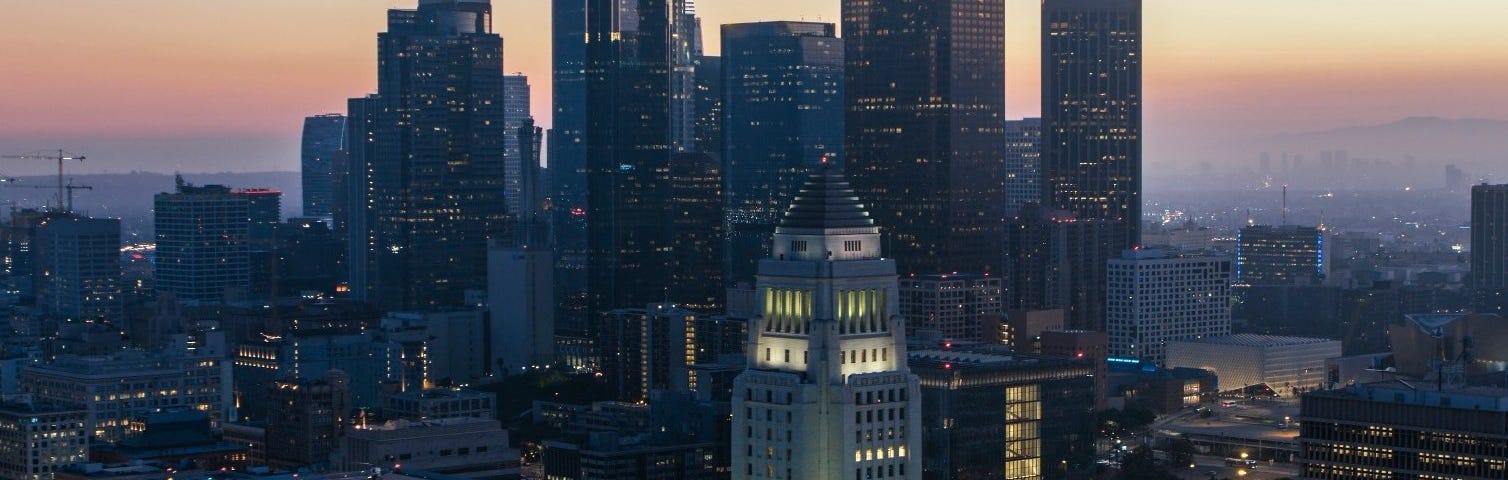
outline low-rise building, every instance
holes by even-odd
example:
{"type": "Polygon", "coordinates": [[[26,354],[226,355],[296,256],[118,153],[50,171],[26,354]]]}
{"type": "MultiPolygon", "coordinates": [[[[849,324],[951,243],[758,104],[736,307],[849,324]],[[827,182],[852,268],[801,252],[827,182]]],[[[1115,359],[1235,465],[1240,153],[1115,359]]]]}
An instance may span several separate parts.
{"type": "Polygon", "coordinates": [[[1342,356],[1342,341],[1313,338],[1273,336],[1250,334],[1237,334],[1169,342],[1166,366],[1196,368],[1214,372],[1219,378],[1223,391],[1231,391],[1264,384],[1275,393],[1282,396],[1296,396],[1303,391],[1323,388],[1326,380],[1326,360],[1342,356]]]}
{"type": "Polygon", "coordinates": [[[230,365],[215,352],[191,356],[158,353],[127,352],[108,356],[62,356],[48,364],[22,368],[22,390],[32,395],[37,401],[80,406],[89,414],[86,424],[89,433],[97,442],[110,443],[123,439],[131,422],[164,410],[188,409],[206,412],[215,426],[234,417],[230,365]]]}
{"type": "Polygon", "coordinates": [[[0,401],[0,480],[47,480],[53,478],[53,474],[72,465],[88,461],[90,438],[86,427],[89,412],[83,409],[35,402],[26,395],[0,401]]]}
{"type": "Polygon", "coordinates": [[[373,466],[453,473],[489,471],[517,468],[520,458],[519,451],[509,447],[508,434],[497,420],[486,418],[457,417],[425,420],[393,420],[380,424],[362,426],[351,430],[343,437],[340,459],[335,462],[338,468],[354,470],[373,466]]]}

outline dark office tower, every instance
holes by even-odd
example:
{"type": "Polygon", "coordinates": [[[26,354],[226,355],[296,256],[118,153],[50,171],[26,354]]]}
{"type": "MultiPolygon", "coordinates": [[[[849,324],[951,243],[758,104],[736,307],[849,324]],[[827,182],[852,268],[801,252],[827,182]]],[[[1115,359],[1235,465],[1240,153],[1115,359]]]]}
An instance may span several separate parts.
{"type": "Polygon", "coordinates": [[[730,229],[729,241],[730,275],[732,281],[752,281],[759,259],[769,258],[771,236],[783,210],[805,180],[825,159],[841,167],[844,129],[843,96],[843,42],[835,36],[834,24],[806,22],[762,22],[724,25],[722,29],[724,167],[726,195],[726,222],[730,229]]]}
{"type": "Polygon", "coordinates": [[[155,196],[154,205],[156,246],[155,279],[158,293],[172,293],[181,301],[220,301],[241,299],[250,293],[249,204],[247,198],[222,185],[192,186],[179,177],[176,193],[160,193],[155,196]]]}
{"type": "Polygon", "coordinates": [[[252,250],[270,250],[276,245],[276,230],[281,222],[281,202],[282,192],[274,189],[257,188],[234,190],[235,194],[244,197],[247,201],[248,242],[252,250]]]}
{"type": "Polygon", "coordinates": [[[1236,283],[1243,286],[1275,286],[1316,285],[1323,282],[1328,273],[1323,231],[1316,227],[1286,225],[1282,226],[1248,226],[1239,230],[1237,242],[1236,283]]]}
{"type": "Polygon", "coordinates": [[[337,239],[345,243],[345,284],[350,297],[360,300],[371,300],[372,275],[376,246],[374,232],[370,226],[375,224],[371,207],[373,188],[371,168],[375,147],[377,96],[348,99],[347,103],[348,119],[346,152],[341,163],[342,171],[337,177],[338,191],[334,229],[337,239]]]}
{"type": "Polygon", "coordinates": [[[508,214],[517,217],[524,207],[522,196],[523,186],[521,182],[523,160],[519,140],[519,133],[525,121],[532,120],[530,109],[531,94],[527,76],[520,74],[504,75],[504,117],[505,135],[504,140],[505,176],[505,188],[504,195],[508,214]]]}
{"type": "Polygon", "coordinates": [[[91,218],[67,213],[48,216],[37,226],[34,247],[39,271],[35,284],[37,305],[47,312],[60,318],[79,320],[120,320],[122,313],[122,295],[120,251],[121,243],[121,224],[119,219],[91,218]]]}
{"type": "Polygon", "coordinates": [[[586,216],[587,210],[586,165],[586,8],[587,0],[552,0],[553,76],[552,114],[553,120],[549,137],[549,164],[553,185],[552,196],[557,270],[555,274],[558,295],[557,330],[561,333],[578,337],[585,336],[587,319],[585,310],[587,278],[586,274],[587,244],[586,216]]]}
{"type": "Polygon", "coordinates": [[[705,313],[722,312],[727,286],[722,279],[723,262],[722,181],[719,164],[713,156],[702,153],[681,153],[672,158],[670,170],[671,174],[674,237],[671,292],[669,299],[688,309],[705,313]]]}
{"type": "Polygon", "coordinates": [[[346,116],[339,114],[324,114],[305,118],[303,128],[301,150],[302,205],[302,216],[323,218],[332,216],[336,193],[333,187],[335,165],[344,148],[346,121],[346,116]]]}
{"type": "Polygon", "coordinates": [[[1063,310],[1065,328],[1073,330],[1103,331],[1105,319],[1107,261],[1118,256],[1109,250],[1118,234],[1113,221],[1101,219],[1079,219],[1067,212],[1042,209],[1035,203],[1029,203],[1010,222],[1006,237],[1008,265],[1006,286],[1007,310],[1027,312],[1046,310],[1063,310]]]}
{"type": "Polygon", "coordinates": [[[697,60],[703,54],[700,21],[695,14],[694,0],[672,0],[672,8],[674,19],[671,32],[671,85],[670,124],[672,145],[675,152],[685,152],[706,151],[695,142],[695,125],[697,109],[696,74],[697,60]]]}
{"type": "Polygon", "coordinates": [[[696,60],[695,81],[696,96],[695,101],[696,115],[694,129],[694,140],[700,151],[712,155],[716,158],[721,158],[724,149],[723,134],[723,97],[722,58],[715,56],[701,56],[696,60]]]}
{"type": "Polygon", "coordinates": [[[1477,312],[1504,314],[1508,309],[1508,185],[1483,185],[1474,186],[1471,191],[1471,287],[1474,293],[1473,307],[1477,312]]]}
{"type": "Polygon", "coordinates": [[[1042,124],[1040,118],[1026,118],[1021,120],[1007,121],[1005,125],[1005,186],[1007,203],[1006,210],[1007,217],[1015,217],[1027,203],[1040,202],[1041,192],[1041,156],[1042,124]]]}
{"type": "Polygon", "coordinates": [[[1140,244],[1139,236],[1142,207],[1142,95],[1141,0],[1043,0],[1042,12],[1043,206],[1070,212],[1082,219],[1107,219],[1117,222],[1118,237],[1110,251],[1117,252],[1140,244]]]}
{"type": "Polygon", "coordinates": [[[381,308],[414,308],[462,304],[465,290],[485,288],[487,239],[504,226],[505,98],[502,39],[491,31],[491,6],[488,0],[420,0],[417,10],[389,10],[387,32],[379,34],[379,73],[373,153],[370,158],[372,215],[371,234],[374,238],[370,299],[381,308]]]}
{"type": "Polygon", "coordinates": [[[863,201],[871,205],[877,224],[886,230],[886,250],[897,259],[901,275],[959,272],[992,273],[1000,271],[1005,200],[1002,159],[1004,127],[1004,0],[843,0],[842,9],[846,70],[846,171],[863,201]]]}
{"type": "Polygon", "coordinates": [[[669,166],[673,149],[670,118],[672,37],[679,10],[677,0],[589,0],[587,12],[587,132],[588,310],[594,318],[604,311],[664,301],[668,292],[672,243],[669,166]]]}

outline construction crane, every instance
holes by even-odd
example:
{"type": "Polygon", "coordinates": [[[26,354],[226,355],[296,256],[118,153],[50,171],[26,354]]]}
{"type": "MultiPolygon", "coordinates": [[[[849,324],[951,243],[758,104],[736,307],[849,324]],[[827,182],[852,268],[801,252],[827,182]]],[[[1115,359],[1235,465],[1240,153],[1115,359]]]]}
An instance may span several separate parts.
{"type": "Polygon", "coordinates": [[[69,161],[76,160],[81,162],[85,160],[85,156],[72,154],[60,149],[55,151],[45,151],[28,154],[10,155],[0,156],[0,158],[9,159],[44,160],[52,160],[56,162],[57,166],[57,179],[56,194],[59,208],[63,208],[65,204],[66,186],[64,183],[64,162],[69,161]]]}
{"type": "MultiPolygon", "coordinates": [[[[93,186],[81,185],[77,185],[73,183],[73,179],[69,179],[68,183],[63,186],[66,193],[66,206],[63,211],[69,213],[74,211],[73,207],[74,193],[77,190],[93,190],[93,186]]],[[[13,179],[5,185],[8,188],[55,189],[51,186],[27,185],[8,185],[16,182],[13,179]]]]}

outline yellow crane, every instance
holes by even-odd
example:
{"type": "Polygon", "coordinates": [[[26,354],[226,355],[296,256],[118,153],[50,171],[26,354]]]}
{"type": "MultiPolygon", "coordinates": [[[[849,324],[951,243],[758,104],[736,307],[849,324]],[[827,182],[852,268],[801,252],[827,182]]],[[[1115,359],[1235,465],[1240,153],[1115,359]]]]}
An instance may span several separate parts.
{"type": "Polygon", "coordinates": [[[59,149],[55,151],[41,151],[28,154],[8,155],[0,156],[0,158],[9,159],[40,160],[51,160],[57,163],[57,173],[56,198],[60,209],[64,208],[67,192],[67,188],[64,182],[64,163],[68,161],[83,161],[87,158],[82,155],[77,155],[59,149]]]}

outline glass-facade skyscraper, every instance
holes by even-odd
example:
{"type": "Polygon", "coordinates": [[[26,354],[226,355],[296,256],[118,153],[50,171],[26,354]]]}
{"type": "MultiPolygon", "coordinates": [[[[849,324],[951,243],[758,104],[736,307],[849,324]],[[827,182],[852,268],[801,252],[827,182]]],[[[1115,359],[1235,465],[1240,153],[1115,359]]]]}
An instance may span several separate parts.
{"type": "Polygon", "coordinates": [[[552,179],[553,229],[555,244],[557,303],[557,331],[578,337],[586,334],[587,199],[586,176],[586,12],[587,0],[552,0],[552,123],[549,135],[548,161],[552,179]]]}
{"type": "Polygon", "coordinates": [[[586,12],[586,122],[585,137],[587,160],[587,318],[612,309],[645,305],[666,300],[669,286],[672,239],[670,200],[670,159],[673,151],[671,126],[672,33],[682,10],[677,0],[588,0],[586,12]]]}
{"type": "Polygon", "coordinates": [[[1016,217],[1027,203],[1041,202],[1041,156],[1042,124],[1040,118],[1026,118],[1021,120],[1007,121],[1005,125],[1005,186],[1007,202],[1006,213],[1007,217],[1016,217]]]}
{"type": "Polygon", "coordinates": [[[1477,312],[1503,314],[1508,310],[1508,185],[1483,185],[1474,186],[1471,191],[1471,287],[1473,291],[1473,307],[1477,312]]]}
{"type": "Polygon", "coordinates": [[[525,188],[522,183],[524,163],[523,152],[519,144],[520,130],[527,121],[531,121],[530,106],[531,91],[527,76],[520,74],[504,75],[505,163],[505,197],[508,214],[516,218],[525,210],[523,196],[525,188]]]}
{"type": "Polygon", "coordinates": [[[752,281],[758,259],[768,257],[770,237],[782,211],[810,172],[825,160],[841,166],[843,137],[843,44],[833,24],[809,22],[764,22],[724,25],[722,29],[724,178],[731,281],[752,281]]]}
{"type": "Polygon", "coordinates": [[[1120,239],[1110,250],[1116,252],[1138,245],[1142,207],[1142,93],[1141,0],[1044,0],[1042,7],[1042,130],[1042,205],[1088,219],[1106,219],[1116,222],[1120,239]]]}
{"type": "Polygon", "coordinates": [[[344,155],[345,142],[346,116],[339,114],[324,114],[305,118],[303,127],[301,146],[302,213],[304,217],[326,218],[334,215],[335,191],[332,184],[338,155],[344,155]]]}
{"type": "Polygon", "coordinates": [[[502,38],[492,33],[490,0],[421,0],[416,10],[388,10],[388,31],[379,35],[378,93],[374,101],[372,143],[367,167],[372,213],[368,231],[350,234],[368,236],[366,298],[383,309],[462,305],[465,290],[485,288],[487,240],[504,227],[504,156],[506,133],[502,38]]]}
{"type": "Polygon", "coordinates": [[[886,249],[897,260],[901,274],[954,272],[991,273],[1000,271],[1005,203],[1001,141],[1004,134],[1004,0],[843,0],[842,15],[845,50],[846,121],[845,164],[853,185],[886,233],[886,249]]]}

